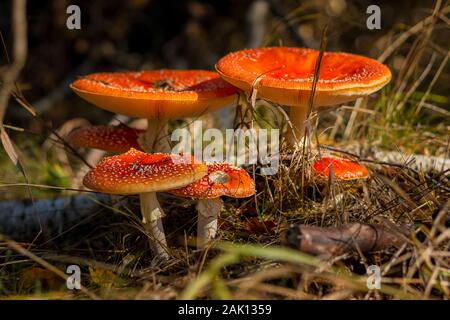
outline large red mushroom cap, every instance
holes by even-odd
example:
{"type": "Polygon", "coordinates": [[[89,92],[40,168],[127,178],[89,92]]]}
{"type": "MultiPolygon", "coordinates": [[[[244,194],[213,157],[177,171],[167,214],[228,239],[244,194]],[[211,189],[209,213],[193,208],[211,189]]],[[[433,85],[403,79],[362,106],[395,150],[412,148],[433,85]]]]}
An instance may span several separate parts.
{"type": "Polygon", "coordinates": [[[98,73],[87,75],[73,82],[70,87],[81,97],[99,107],[115,113],[133,117],[167,119],[198,116],[215,110],[231,103],[236,99],[236,88],[220,78],[216,72],[201,70],[154,70],[152,71],[104,73],[98,73]]]}
{"type": "Polygon", "coordinates": [[[179,196],[191,197],[198,199],[210,199],[217,198],[221,196],[227,196],[237,198],[243,198],[251,196],[255,193],[255,185],[253,180],[250,176],[244,169],[225,163],[208,164],[208,174],[201,179],[182,188],[168,191],[170,193],[179,196]]]}
{"type": "MultiPolygon", "coordinates": [[[[230,53],[219,60],[216,66],[217,71],[225,80],[246,92],[251,91],[253,84],[257,90],[258,97],[287,106],[306,106],[310,95],[314,76],[315,66],[319,51],[311,49],[282,47],[269,47],[244,50],[230,53]]],[[[363,56],[345,53],[333,52],[325,52],[322,59],[320,73],[313,104],[317,107],[331,106],[354,100],[359,97],[367,95],[378,90],[388,83],[391,78],[391,72],[386,66],[372,59],[363,56]]]]}
{"type": "Polygon", "coordinates": [[[192,156],[172,154],[165,154],[161,153],[149,154],[131,148],[127,153],[104,158],[99,164],[88,172],[84,178],[83,183],[87,188],[101,192],[113,194],[134,194],[163,191],[182,187],[200,179],[207,174],[207,166],[195,160],[192,156]]]}
{"type": "Polygon", "coordinates": [[[330,171],[332,170],[335,177],[339,180],[351,180],[364,179],[368,178],[369,174],[367,168],[352,161],[346,159],[326,157],[324,157],[315,161],[313,165],[313,171],[315,175],[322,177],[328,178],[330,175],[330,171]]]}
{"type": "Polygon", "coordinates": [[[117,126],[104,126],[82,127],[76,129],[70,132],[66,139],[69,144],[76,148],[92,148],[99,149],[110,152],[123,153],[129,150],[130,148],[141,149],[138,142],[139,135],[144,133],[146,130],[136,129],[122,124],[117,126]]]}

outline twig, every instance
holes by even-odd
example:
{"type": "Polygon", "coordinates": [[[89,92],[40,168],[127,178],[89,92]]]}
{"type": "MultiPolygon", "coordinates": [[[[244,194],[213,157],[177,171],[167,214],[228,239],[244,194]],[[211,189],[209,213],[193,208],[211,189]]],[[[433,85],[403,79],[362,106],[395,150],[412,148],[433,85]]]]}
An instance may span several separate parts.
{"type": "MultiPolygon", "coordinates": [[[[426,18],[415,25],[405,32],[400,35],[383,53],[383,54],[379,56],[378,61],[383,63],[391,54],[407,40],[410,36],[415,34],[434,21],[435,17],[434,15],[431,15],[426,18]]],[[[450,12],[450,6],[446,6],[448,7],[443,8],[440,14],[444,15],[450,12]]]]}
{"type": "Polygon", "coordinates": [[[440,65],[434,76],[427,89],[425,93],[421,99],[415,111],[415,115],[417,115],[420,111],[421,110],[423,105],[430,93],[434,85],[441,74],[444,68],[447,64],[447,62],[450,56],[450,50],[449,50],[440,65]]]}
{"type": "Polygon", "coordinates": [[[11,160],[22,173],[26,180],[26,175],[13,143],[6,132],[3,125],[4,116],[11,96],[11,92],[16,85],[15,82],[24,66],[26,61],[28,45],[27,44],[27,32],[26,9],[26,0],[14,0],[12,7],[12,27],[14,40],[13,47],[13,62],[9,62],[9,57],[3,37],[3,36],[0,32],[0,37],[4,48],[9,68],[7,66],[0,77],[1,86],[0,89],[0,124],[1,142],[11,160]]]}

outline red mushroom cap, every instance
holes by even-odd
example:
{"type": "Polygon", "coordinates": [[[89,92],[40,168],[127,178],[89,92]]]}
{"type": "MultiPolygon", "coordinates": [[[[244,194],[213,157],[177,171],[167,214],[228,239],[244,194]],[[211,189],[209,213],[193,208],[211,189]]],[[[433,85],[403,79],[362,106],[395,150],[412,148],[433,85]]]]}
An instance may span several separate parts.
{"type": "Polygon", "coordinates": [[[149,154],[131,148],[127,153],[104,158],[99,164],[88,172],[84,178],[83,183],[87,188],[101,192],[116,194],[136,194],[140,193],[164,191],[185,186],[200,179],[207,174],[207,166],[195,160],[194,157],[174,154],[165,154],[161,153],[149,154]]]}
{"type": "Polygon", "coordinates": [[[139,134],[144,134],[145,130],[135,129],[122,124],[117,126],[104,126],[82,127],[71,131],[67,137],[67,142],[75,148],[94,148],[117,153],[123,153],[127,151],[131,148],[141,150],[138,141],[139,134]]]}
{"type": "Polygon", "coordinates": [[[199,116],[205,113],[210,112],[233,102],[236,98],[236,89],[228,83],[221,79],[216,72],[200,70],[155,70],[151,71],[106,73],[98,73],[85,76],[71,84],[71,88],[81,97],[99,107],[115,113],[127,115],[132,117],[168,119],[199,116]]]}
{"type": "Polygon", "coordinates": [[[326,157],[324,157],[315,161],[313,165],[313,170],[314,174],[319,176],[328,178],[330,174],[331,166],[335,177],[340,180],[349,180],[364,179],[368,178],[369,174],[367,168],[352,161],[346,159],[326,157]]]}
{"type": "Polygon", "coordinates": [[[208,199],[217,198],[221,196],[227,196],[237,198],[244,198],[255,194],[255,185],[253,180],[250,176],[244,169],[225,163],[208,164],[208,174],[201,179],[182,188],[168,191],[170,193],[179,196],[186,196],[201,199],[208,199]]]}
{"type": "MultiPolygon", "coordinates": [[[[244,91],[249,92],[257,79],[261,79],[256,86],[259,97],[281,104],[289,106],[306,106],[310,95],[314,75],[316,60],[320,51],[304,48],[270,47],[245,50],[233,52],[220,59],[215,68],[225,80],[244,91]]],[[[391,72],[387,67],[375,60],[362,56],[347,53],[325,52],[322,59],[320,73],[313,104],[317,107],[331,106],[354,100],[358,97],[367,95],[378,90],[391,80],[391,72]]]]}

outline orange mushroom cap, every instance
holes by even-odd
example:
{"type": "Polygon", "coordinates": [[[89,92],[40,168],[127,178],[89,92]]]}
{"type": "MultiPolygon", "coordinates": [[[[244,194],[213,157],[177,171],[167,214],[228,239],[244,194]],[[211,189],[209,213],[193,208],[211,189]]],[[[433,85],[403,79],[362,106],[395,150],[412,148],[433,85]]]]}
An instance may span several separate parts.
{"type": "Polygon", "coordinates": [[[251,196],[255,193],[255,185],[253,180],[250,176],[244,169],[225,163],[208,164],[208,174],[201,179],[182,188],[168,191],[170,193],[179,196],[186,196],[201,199],[208,199],[217,198],[221,196],[227,196],[237,198],[243,198],[251,196]]]}
{"type": "Polygon", "coordinates": [[[70,87],[81,97],[99,107],[115,113],[133,117],[169,119],[175,118],[199,116],[205,113],[210,112],[231,103],[235,100],[236,89],[228,83],[221,79],[216,72],[200,70],[155,70],[151,71],[106,73],[96,73],[85,76],[73,82],[70,87]]]}
{"type": "MultiPolygon", "coordinates": [[[[311,49],[282,47],[269,47],[244,50],[230,53],[219,60],[216,66],[217,71],[225,80],[248,93],[254,84],[257,89],[258,97],[288,106],[306,106],[310,95],[314,74],[315,66],[319,51],[311,49]]],[[[391,80],[391,72],[386,66],[372,59],[362,56],[347,53],[325,52],[322,59],[319,78],[314,99],[314,106],[319,107],[331,106],[354,100],[359,97],[367,95],[380,89],[391,80]]]]}
{"type": "Polygon", "coordinates": [[[69,144],[76,148],[95,148],[111,152],[122,153],[126,152],[131,148],[141,150],[138,141],[138,136],[146,131],[129,127],[123,124],[116,126],[104,126],[82,127],[76,129],[70,132],[66,139],[69,144]]]}
{"type": "Polygon", "coordinates": [[[331,166],[335,177],[340,180],[349,180],[364,179],[368,178],[369,174],[367,168],[352,161],[346,159],[326,157],[324,157],[315,161],[313,165],[313,170],[314,174],[320,176],[328,178],[330,174],[331,166]]]}
{"type": "Polygon", "coordinates": [[[101,192],[116,194],[136,194],[140,193],[164,191],[185,186],[200,179],[207,174],[207,166],[197,161],[191,156],[172,154],[165,154],[161,153],[149,154],[131,148],[128,152],[122,154],[104,158],[99,164],[88,172],[84,178],[83,183],[87,188],[101,192]]]}

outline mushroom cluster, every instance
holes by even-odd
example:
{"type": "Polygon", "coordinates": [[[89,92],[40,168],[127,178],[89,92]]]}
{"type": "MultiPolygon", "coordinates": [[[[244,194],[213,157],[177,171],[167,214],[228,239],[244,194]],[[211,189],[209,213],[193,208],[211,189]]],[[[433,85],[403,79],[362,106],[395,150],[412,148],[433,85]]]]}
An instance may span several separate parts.
{"type": "Polygon", "coordinates": [[[104,158],[100,163],[88,172],[84,178],[83,183],[87,188],[101,192],[112,194],[139,194],[144,226],[149,236],[151,246],[156,255],[163,258],[168,257],[167,246],[162,220],[164,213],[160,206],[155,193],[185,186],[203,177],[207,172],[206,164],[198,163],[191,157],[173,154],[161,153],[148,154],[131,148],[128,152],[118,155],[104,158]]]}
{"type": "MultiPolygon", "coordinates": [[[[157,200],[156,193],[187,186],[191,183],[207,177],[208,167],[192,157],[187,158],[174,154],[170,154],[170,142],[168,138],[168,120],[186,117],[197,117],[225,106],[236,100],[236,88],[220,78],[216,72],[200,70],[155,70],[140,72],[105,73],[90,74],[73,82],[70,87],[80,96],[96,106],[112,112],[133,117],[146,118],[148,123],[147,130],[143,131],[125,126],[103,126],[79,128],[69,134],[68,141],[73,147],[95,148],[124,154],[103,159],[98,165],[88,172],[84,180],[84,185],[90,189],[113,194],[139,194],[144,227],[149,237],[150,244],[156,256],[165,259],[169,256],[162,220],[164,213],[157,200]]],[[[199,232],[202,245],[216,233],[210,229],[211,221],[204,225],[200,217],[199,232]],[[211,235],[205,238],[204,234],[211,235]]],[[[217,225],[217,211],[207,220],[214,216],[217,225]]],[[[197,195],[202,199],[207,195],[197,195]]],[[[204,214],[206,210],[198,210],[204,214]]]]}
{"type": "MultiPolygon", "coordinates": [[[[202,248],[216,235],[218,218],[222,205],[221,196],[240,198],[252,196],[256,193],[254,181],[245,170],[226,163],[205,164],[191,156],[171,153],[167,120],[188,117],[197,117],[216,110],[232,103],[240,92],[249,93],[256,89],[258,98],[291,108],[290,118],[293,128],[286,133],[286,142],[294,147],[304,133],[308,112],[308,102],[313,84],[316,61],[319,55],[317,50],[299,48],[273,47],[246,50],[230,53],[219,60],[216,65],[217,72],[201,70],[158,70],[135,72],[97,73],[84,76],[72,83],[71,87],[79,96],[100,108],[122,115],[147,119],[147,130],[139,130],[122,125],[79,128],[69,134],[68,141],[73,147],[96,148],[120,154],[105,158],[86,174],[83,184],[90,189],[113,194],[139,194],[144,227],[149,237],[150,244],[156,256],[166,259],[169,255],[162,220],[164,213],[156,198],[156,192],[167,192],[177,196],[197,199],[198,220],[197,247],[202,248]]],[[[344,53],[324,52],[312,106],[317,109],[337,105],[371,94],[390,82],[391,74],[387,67],[367,57],[344,53]]],[[[344,179],[365,179],[369,173],[361,165],[356,176],[351,176],[346,173],[352,164],[342,159],[321,158],[312,166],[315,175],[327,177],[331,169],[336,177],[344,179]]]]}

